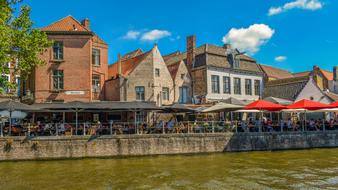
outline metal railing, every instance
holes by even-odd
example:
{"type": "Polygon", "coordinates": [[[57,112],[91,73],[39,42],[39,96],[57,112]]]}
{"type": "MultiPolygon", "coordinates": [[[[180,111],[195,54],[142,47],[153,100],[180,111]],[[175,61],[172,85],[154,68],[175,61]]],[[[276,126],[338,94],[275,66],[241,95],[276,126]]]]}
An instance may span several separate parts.
{"type": "Polygon", "coordinates": [[[323,123],[311,124],[308,123],[304,125],[300,124],[296,124],[291,126],[286,124],[279,125],[278,123],[266,125],[258,125],[235,121],[231,122],[217,121],[195,121],[173,122],[164,122],[153,123],[140,122],[136,123],[132,122],[120,122],[98,123],[81,122],[77,123],[55,123],[33,124],[30,123],[20,124],[10,127],[7,125],[1,125],[0,130],[0,136],[59,136],[63,135],[67,136],[78,135],[107,135],[140,134],[161,134],[184,133],[221,133],[230,132],[239,133],[262,132],[311,131],[315,131],[338,130],[338,123],[332,124],[327,122],[323,123]]]}

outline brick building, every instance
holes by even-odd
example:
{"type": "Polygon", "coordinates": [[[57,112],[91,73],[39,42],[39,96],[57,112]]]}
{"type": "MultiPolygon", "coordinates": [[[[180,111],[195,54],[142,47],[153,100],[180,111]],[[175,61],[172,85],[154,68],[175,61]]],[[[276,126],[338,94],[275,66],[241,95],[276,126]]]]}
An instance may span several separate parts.
{"type": "Polygon", "coordinates": [[[241,100],[255,100],[261,98],[263,79],[263,73],[256,61],[250,57],[242,54],[237,49],[232,49],[230,45],[225,45],[222,47],[209,44],[205,44],[199,47],[196,47],[196,36],[189,36],[187,39],[187,51],[183,53],[177,52],[163,57],[168,65],[175,63],[182,60],[185,62],[192,78],[192,86],[194,103],[203,103],[208,102],[221,101],[232,97],[241,100]]]}
{"type": "Polygon", "coordinates": [[[42,59],[45,60],[46,64],[35,68],[28,80],[22,85],[22,99],[27,101],[42,102],[53,102],[57,101],[62,102],[75,101],[75,100],[88,102],[90,101],[105,100],[105,93],[103,85],[108,78],[108,45],[92,31],[90,29],[90,23],[89,19],[84,19],[81,23],[71,16],[67,16],[41,29],[43,31],[47,33],[49,39],[54,41],[53,47],[46,50],[42,55],[42,59]]]}
{"type": "Polygon", "coordinates": [[[157,46],[156,45],[149,51],[144,53],[139,50],[129,53],[121,58],[116,63],[109,65],[108,72],[109,80],[105,82],[106,92],[106,99],[112,101],[149,101],[156,102],[157,105],[166,105],[174,103],[174,87],[171,75],[165,63],[157,46]]]}

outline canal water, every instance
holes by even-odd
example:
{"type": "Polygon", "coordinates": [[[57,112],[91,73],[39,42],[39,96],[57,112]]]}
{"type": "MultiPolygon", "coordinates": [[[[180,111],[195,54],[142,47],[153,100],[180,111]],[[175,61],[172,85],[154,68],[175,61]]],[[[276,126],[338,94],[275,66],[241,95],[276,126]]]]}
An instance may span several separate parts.
{"type": "Polygon", "coordinates": [[[220,154],[186,155],[143,157],[104,159],[63,160],[59,161],[40,161],[0,162],[0,189],[32,189],[36,190],[41,189],[120,189],[249,189],[338,189],[338,149],[315,149],[309,150],[266,152],[228,153],[220,154]]]}

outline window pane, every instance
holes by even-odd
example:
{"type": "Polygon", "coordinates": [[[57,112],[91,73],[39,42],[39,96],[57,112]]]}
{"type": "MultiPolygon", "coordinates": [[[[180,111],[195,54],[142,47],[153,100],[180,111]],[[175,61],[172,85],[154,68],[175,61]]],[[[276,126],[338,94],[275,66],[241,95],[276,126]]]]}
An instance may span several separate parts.
{"type": "Polygon", "coordinates": [[[212,93],[219,93],[219,87],[220,89],[219,84],[219,76],[215,75],[212,75],[211,77],[212,89],[212,93]]]}
{"type": "Polygon", "coordinates": [[[158,77],[160,76],[160,69],[157,69],[156,67],[155,72],[155,76],[158,77]]]}
{"type": "Polygon", "coordinates": [[[101,86],[100,83],[100,75],[92,75],[92,91],[98,93],[96,92],[100,92],[101,88],[99,87],[101,86]]]}
{"type": "Polygon", "coordinates": [[[231,91],[230,86],[230,77],[225,76],[224,78],[223,76],[223,93],[228,94],[230,94],[231,91]]]}
{"type": "Polygon", "coordinates": [[[136,88],[135,86],[136,100],[143,101],[145,100],[145,91],[144,86],[137,86],[136,88]]]}
{"type": "Polygon", "coordinates": [[[259,80],[255,80],[255,84],[254,82],[255,88],[255,95],[259,96],[260,94],[260,81],[259,80]]]}
{"type": "Polygon", "coordinates": [[[162,96],[163,100],[169,100],[169,88],[165,87],[163,87],[162,90],[162,96]]]}
{"type": "Polygon", "coordinates": [[[241,79],[239,78],[234,78],[234,94],[236,94],[240,95],[241,93],[241,79]]]}
{"type": "Polygon", "coordinates": [[[63,71],[61,70],[54,70],[53,73],[53,89],[58,90],[60,90],[64,88],[64,78],[63,71]]]}
{"type": "Polygon", "coordinates": [[[252,86],[251,79],[245,79],[245,91],[246,95],[252,95],[252,86]]]}
{"type": "Polygon", "coordinates": [[[56,41],[55,43],[54,41],[53,50],[53,59],[58,60],[62,60],[63,58],[63,42],[56,41]]]}
{"type": "Polygon", "coordinates": [[[98,49],[93,49],[92,52],[92,64],[95,65],[100,65],[100,50],[98,49]]]}

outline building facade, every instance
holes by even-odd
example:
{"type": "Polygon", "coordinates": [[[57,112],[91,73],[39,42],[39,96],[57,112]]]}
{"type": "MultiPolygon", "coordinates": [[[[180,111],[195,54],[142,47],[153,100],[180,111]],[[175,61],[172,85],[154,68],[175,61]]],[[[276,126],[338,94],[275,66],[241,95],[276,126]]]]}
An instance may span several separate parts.
{"type": "Polygon", "coordinates": [[[156,44],[150,51],[143,53],[139,53],[134,56],[123,56],[123,58],[119,58],[119,61],[109,66],[108,71],[110,79],[105,83],[107,100],[114,101],[145,101],[156,102],[158,106],[172,104],[174,101],[174,87],[172,77],[156,44]]]}
{"type": "Polygon", "coordinates": [[[256,100],[260,98],[262,94],[263,82],[263,73],[259,66],[255,60],[241,53],[237,49],[232,49],[230,45],[226,45],[223,47],[207,44],[201,46],[196,48],[196,36],[189,36],[187,39],[187,51],[183,53],[178,52],[165,56],[166,63],[169,64],[181,60],[185,61],[192,78],[193,100],[194,103],[200,103],[220,101],[233,97],[242,100],[256,100]]]}
{"type": "Polygon", "coordinates": [[[192,80],[190,74],[186,65],[183,60],[179,61],[179,62],[168,65],[167,66],[172,78],[174,87],[174,103],[185,104],[190,104],[192,101],[192,93],[191,82],[192,80]]]}
{"type": "Polygon", "coordinates": [[[90,30],[90,22],[87,18],[80,22],[71,16],[68,16],[41,29],[47,34],[49,39],[53,41],[53,46],[49,48],[41,55],[46,64],[35,68],[28,80],[24,82],[22,89],[22,99],[28,101],[39,102],[58,102],[81,101],[88,102],[101,100],[105,99],[104,83],[108,78],[108,45],[100,38],[96,34],[90,30]]]}

